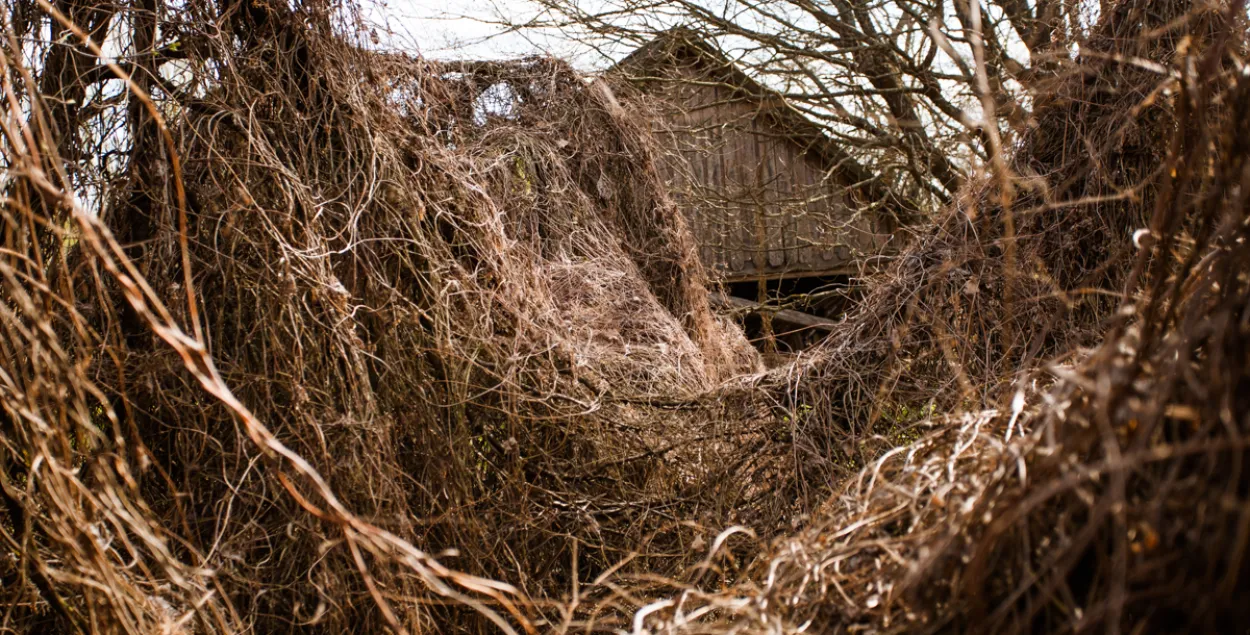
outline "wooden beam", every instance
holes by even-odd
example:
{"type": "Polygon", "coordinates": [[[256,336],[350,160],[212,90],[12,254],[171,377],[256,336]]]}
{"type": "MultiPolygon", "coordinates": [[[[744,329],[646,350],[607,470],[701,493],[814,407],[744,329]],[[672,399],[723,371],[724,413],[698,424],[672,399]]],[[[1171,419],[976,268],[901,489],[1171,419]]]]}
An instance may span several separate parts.
{"type": "Polygon", "coordinates": [[[711,292],[709,297],[713,305],[719,308],[728,308],[749,313],[771,313],[774,320],[802,327],[818,329],[831,332],[839,326],[839,322],[790,309],[781,309],[764,305],[748,300],[715,292],[711,292]]]}
{"type": "MultiPolygon", "coordinates": [[[[734,274],[722,274],[721,279],[727,283],[752,282],[760,280],[778,280],[811,277],[823,277],[839,275],[853,276],[860,273],[860,267],[853,263],[848,263],[847,265],[835,268],[821,269],[774,271],[764,273],[752,272],[746,272],[734,274]]],[[[712,269],[712,265],[707,268],[712,269]]]]}

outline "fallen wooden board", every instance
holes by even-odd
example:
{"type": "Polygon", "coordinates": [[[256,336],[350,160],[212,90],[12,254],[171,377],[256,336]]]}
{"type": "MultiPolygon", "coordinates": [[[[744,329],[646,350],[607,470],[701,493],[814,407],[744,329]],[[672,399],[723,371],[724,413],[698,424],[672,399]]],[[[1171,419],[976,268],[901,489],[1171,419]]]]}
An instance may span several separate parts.
{"type": "Polygon", "coordinates": [[[713,306],[720,307],[727,307],[751,313],[771,313],[774,320],[808,328],[814,328],[832,332],[840,324],[833,320],[790,309],[779,309],[741,298],[730,296],[720,293],[713,292],[709,294],[713,306]]]}

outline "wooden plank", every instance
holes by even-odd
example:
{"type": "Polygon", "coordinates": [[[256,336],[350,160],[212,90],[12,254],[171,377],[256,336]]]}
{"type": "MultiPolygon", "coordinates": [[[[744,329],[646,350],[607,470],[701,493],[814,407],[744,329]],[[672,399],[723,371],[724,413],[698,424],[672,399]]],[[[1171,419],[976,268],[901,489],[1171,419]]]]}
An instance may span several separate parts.
{"type": "Polygon", "coordinates": [[[791,325],[822,330],[829,332],[834,331],[840,324],[833,320],[790,309],[781,309],[770,307],[748,300],[715,292],[711,292],[709,297],[713,306],[748,313],[771,313],[774,323],[779,322],[791,325]]]}
{"type": "Polygon", "coordinates": [[[845,275],[852,276],[862,273],[854,263],[848,261],[843,265],[818,269],[794,270],[771,270],[760,273],[743,273],[725,272],[724,281],[728,283],[753,282],[760,280],[778,280],[808,277],[819,277],[845,275]]]}

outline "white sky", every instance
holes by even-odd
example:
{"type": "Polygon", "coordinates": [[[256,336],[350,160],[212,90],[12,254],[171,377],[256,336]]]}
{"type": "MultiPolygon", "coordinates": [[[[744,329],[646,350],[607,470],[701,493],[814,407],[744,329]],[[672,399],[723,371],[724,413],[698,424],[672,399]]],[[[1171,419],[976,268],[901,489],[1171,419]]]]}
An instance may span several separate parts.
{"type": "Polygon", "coordinates": [[[384,47],[414,52],[436,59],[498,59],[544,54],[591,63],[586,51],[560,39],[531,31],[523,34],[503,32],[503,28],[487,22],[499,20],[502,14],[520,20],[533,16],[538,10],[524,0],[366,0],[366,19],[378,26],[378,34],[384,47]]]}

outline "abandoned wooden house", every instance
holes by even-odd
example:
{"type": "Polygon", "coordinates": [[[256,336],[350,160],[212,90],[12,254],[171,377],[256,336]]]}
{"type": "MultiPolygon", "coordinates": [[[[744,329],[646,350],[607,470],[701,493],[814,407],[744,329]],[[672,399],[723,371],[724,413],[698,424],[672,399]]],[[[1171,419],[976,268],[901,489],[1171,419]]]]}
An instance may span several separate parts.
{"type": "MultiPolygon", "coordinates": [[[[698,241],[702,259],[715,278],[723,281],[731,296],[723,300],[740,308],[834,284],[844,284],[875,256],[888,249],[896,221],[881,185],[820,127],[791,106],[783,97],[753,80],[715,48],[688,31],[676,28],[643,46],[616,65],[611,73],[633,98],[645,101],[652,131],[665,152],[662,162],[666,179],[698,241]]],[[[797,326],[827,325],[827,321],[812,321],[790,314],[797,326]]],[[[830,307],[800,306],[814,313],[831,313],[830,307]]]]}

